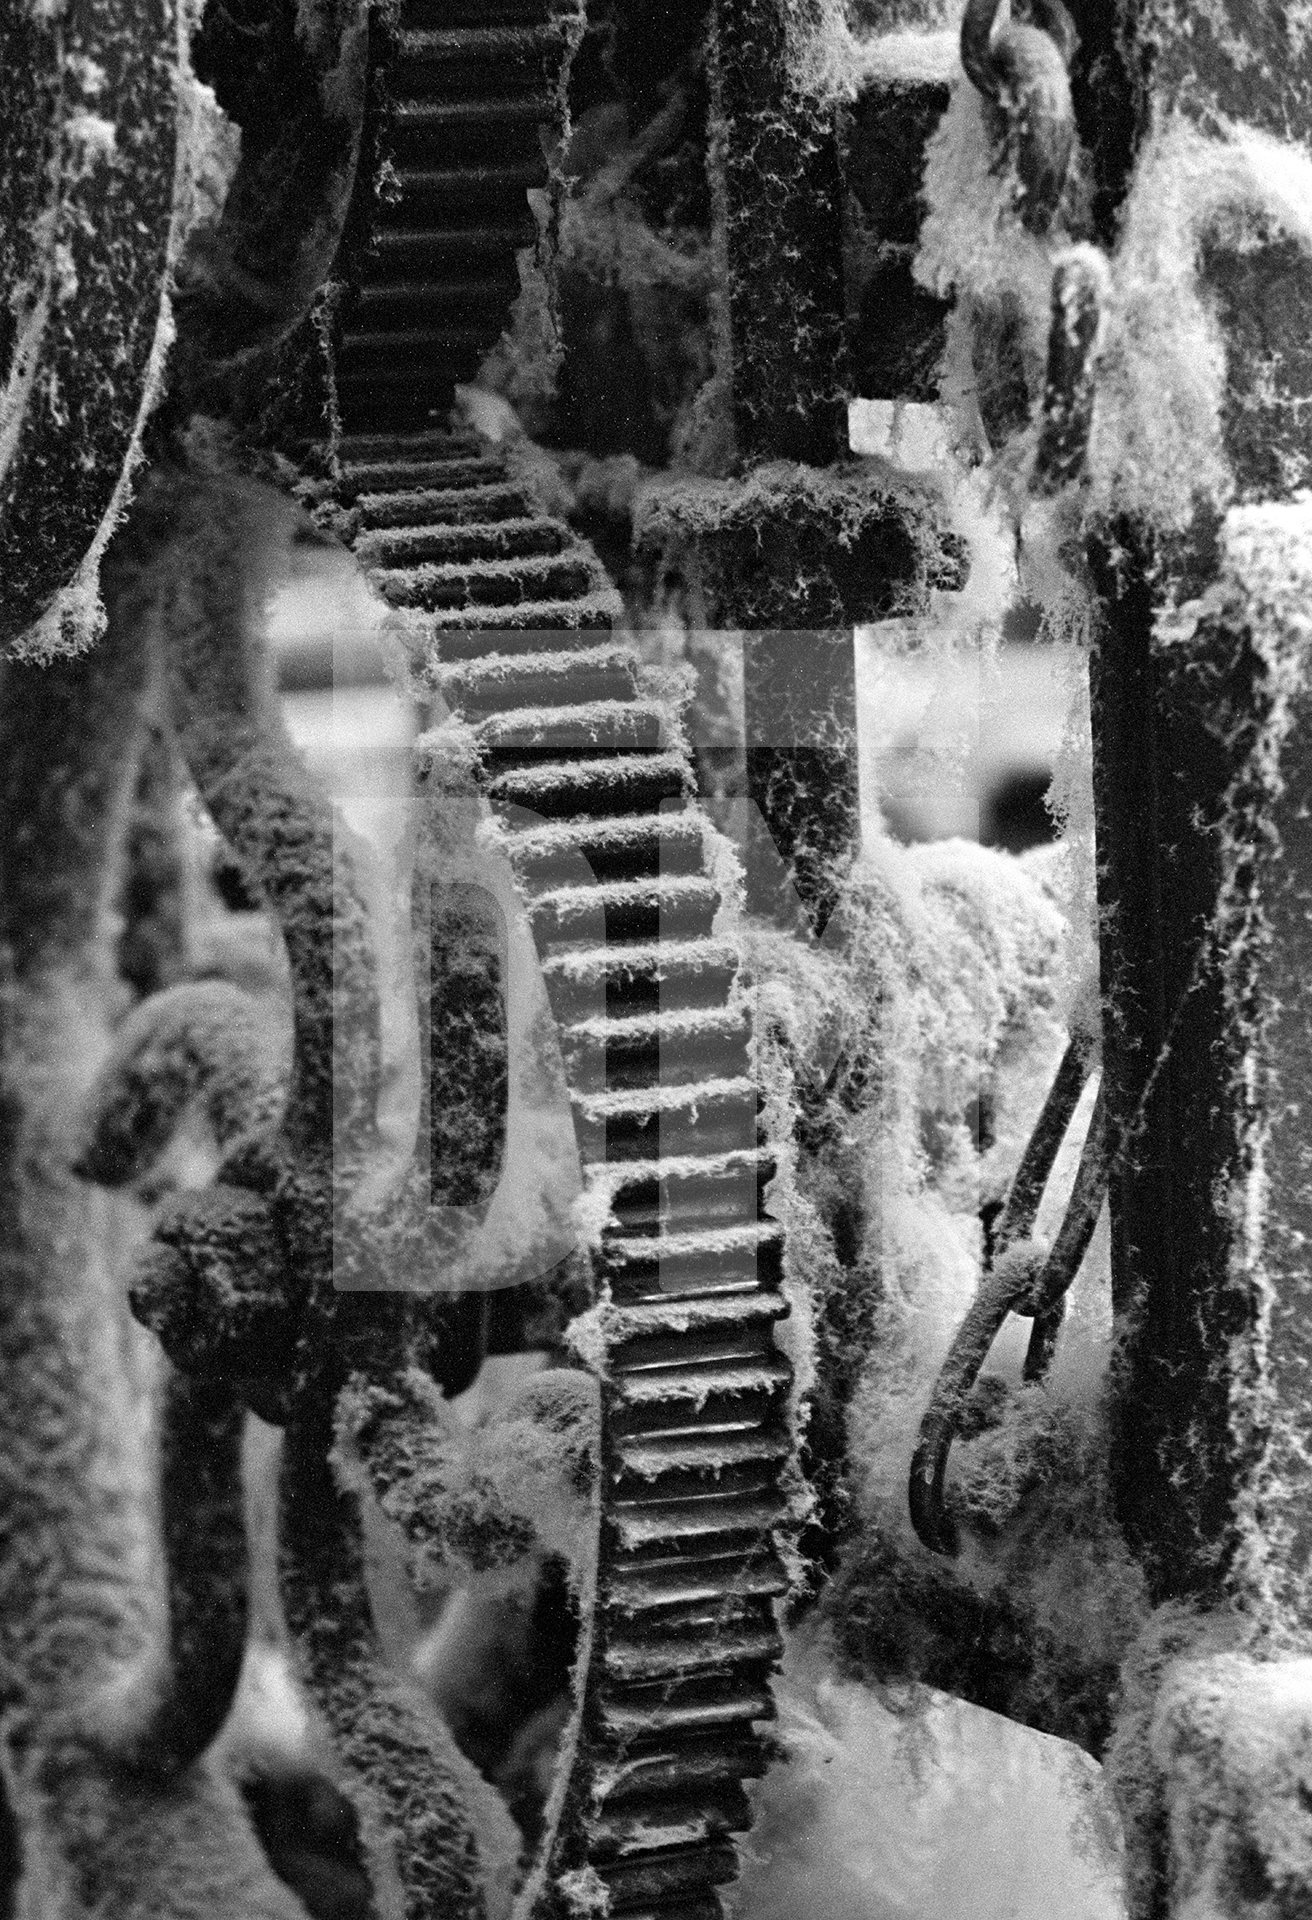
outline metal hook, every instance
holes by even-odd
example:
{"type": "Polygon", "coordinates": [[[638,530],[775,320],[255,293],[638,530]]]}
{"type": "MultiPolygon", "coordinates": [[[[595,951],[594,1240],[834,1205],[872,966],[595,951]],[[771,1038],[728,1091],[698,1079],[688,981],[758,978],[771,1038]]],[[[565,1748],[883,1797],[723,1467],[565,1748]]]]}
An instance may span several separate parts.
{"type": "Polygon", "coordinates": [[[961,60],[969,80],[992,105],[998,120],[999,144],[1020,189],[1020,217],[1029,230],[1040,236],[1050,230],[1063,197],[1075,144],[1075,128],[1068,69],[1078,43],[1074,22],[1060,0],[1030,0],[1027,19],[1019,20],[1010,14],[1002,26],[997,25],[1002,0],[968,0],[961,28],[961,60]]]}
{"type": "Polygon", "coordinates": [[[952,1558],[959,1546],[956,1528],[945,1509],[944,1486],[951,1446],[961,1426],[968,1395],[1008,1314],[1032,1314],[1035,1321],[1023,1370],[1026,1383],[1041,1382],[1050,1363],[1064,1312],[1065,1295],[1087,1250],[1106,1187],[1107,1132],[1103,1094],[1100,1088],[1073,1189],[1058,1236],[1038,1271],[1025,1262],[1005,1263],[1001,1256],[1029,1237],[1054,1161],[1094,1065],[1096,1045],[1091,1028],[1079,1026],[1068,1045],[1014,1180],[995,1235],[995,1256],[941,1366],[921,1426],[909,1476],[908,1501],[912,1525],[925,1547],[952,1558]]]}

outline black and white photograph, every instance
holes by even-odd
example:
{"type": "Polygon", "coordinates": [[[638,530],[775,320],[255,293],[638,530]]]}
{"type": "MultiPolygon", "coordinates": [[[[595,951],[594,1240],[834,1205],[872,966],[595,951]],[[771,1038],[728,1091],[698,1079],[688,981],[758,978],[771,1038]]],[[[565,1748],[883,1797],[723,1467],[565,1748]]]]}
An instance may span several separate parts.
{"type": "Polygon", "coordinates": [[[0,1920],[1312,1920],[1312,0],[0,0],[0,1920]]]}

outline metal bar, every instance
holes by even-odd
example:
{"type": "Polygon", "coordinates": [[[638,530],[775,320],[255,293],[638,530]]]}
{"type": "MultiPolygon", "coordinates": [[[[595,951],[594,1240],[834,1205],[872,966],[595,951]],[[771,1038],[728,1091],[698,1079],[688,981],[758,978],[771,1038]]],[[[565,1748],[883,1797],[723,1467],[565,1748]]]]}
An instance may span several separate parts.
{"type": "MultiPolygon", "coordinates": [[[[1280,1562],[1276,1583],[1306,1625],[1307,1527],[1299,1521],[1281,1542],[1253,1538],[1253,1500],[1279,1498],[1270,1470],[1270,1433],[1306,1430],[1299,1380],[1312,1337],[1304,1315],[1308,1278],[1300,1255],[1306,1151],[1294,1112],[1307,1061],[1307,932],[1298,902],[1312,885],[1312,848],[1302,816],[1311,772],[1300,720],[1310,699],[1300,671],[1276,688],[1265,608],[1244,606],[1236,582],[1213,618],[1174,617],[1222,575],[1214,508],[1185,537],[1166,540],[1128,519],[1105,527],[1088,548],[1101,614],[1092,677],[1107,1082],[1115,1127],[1139,1111],[1134,1148],[1121,1156],[1111,1188],[1115,1306],[1122,1335],[1115,1410],[1114,1475],[1120,1516],[1158,1599],[1190,1594],[1217,1601],[1233,1592],[1254,1552],[1280,1562]],[[1258,1387],[1268,1398],[1260,1417],[1250,1397],[1258,1387]]],[[[1224,447],[1239,503],[1287,500],[1312,472],[1306,401],[1312,396],[1312,262],[1288,240],[1239,251],[1212,239],[1200,251],[1202,281],[1226,332],[1229,366],[1222,416],[1224,447]]],[[[1275,6],[1233,8],[1233,36],[1172,38],[1169,6],[1146,9],[1126,58],[1152,57],[1152,88],[1138,91],[1139,139],[1176,109],[1201,122],[1226,114],[1286,136],[1308,129],[1312,60],[1298,56],[1275,6]]],[[[1093,142],[1096,101],[1086,62],[1108,57],[1088,7],[1076,11],[1085,44],[1074,93],[1093,142]]],[[[1118,93],[1129,98],[1131,76],[1123,65],[1118,93]]]]}

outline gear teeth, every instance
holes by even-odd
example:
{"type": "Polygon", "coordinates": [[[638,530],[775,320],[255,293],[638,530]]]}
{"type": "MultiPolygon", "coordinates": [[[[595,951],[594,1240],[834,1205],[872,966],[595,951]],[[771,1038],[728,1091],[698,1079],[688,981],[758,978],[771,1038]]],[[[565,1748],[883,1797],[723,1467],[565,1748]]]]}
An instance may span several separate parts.
{"type": "Polygon", "coordinates": [[[446,460],[437,455],[416,460],[387,459],[381,447],[347,455],[345,441],[342,446],[339,498],[348,502],[366,493],[376,503],[388,498],[392,513],[402,513],[412,502],[417,523],[446,514],[446,502],[437,505],[428,497],[432,490],[462,495],[482,485],[500,484],[504,477],[504,463],[480,454],[456,455],[446,460]]]}
{"type": "Polygon", "coordinates": [[[588,590],[595,578],[595,564],[585,552],[561,553],[558,548],[555,553],[524,553],[492,558],[472,553],[466,559],[379,570],[378,581],[385,598],[395,607],[428,611],[449,610],[459,614],[472,607],[504,607],[517,604],[535,608],[545,598],[573,596],[588,590]]]}
{"type": "Polygon", "coordinates": [[[394,166],[397,195],[379,229],[378,259],[386,259],[384,235],[423,230],[431,232],[459,231],[463,220],[472,220],[476,225],[505,223],[520,236],[518,245],[529,244],[535,229],[525,203],[526,192],[544,185],[545,169],[540,159],[526,158],[508,163],[467,166],[429,166],[401,163],[394,166]]]}
{"type": "Polygon", "coordinates": [[[683,941],[675,948],[653,944],[550,954],[543,968],[553,1013],[565,1025],[605,1013],[618,1017],[636,1018],[667,1009],[690,1010],[720,1007],[737,981],[738,952],[729,942],[713,938],[695,942],[683,941]]]}
{"type": "Polygon", "coordinates": [[[490,809],[525,902],[566,1064],[584,1176],[606,1218],[593,1254],[603,1358],[602,1515],[593,1642],[565,1816],[552,1843],[551,1877],[586,1866],[599,1876],[612,1913],[634,1920],[717,1920],[750,1811],[742,1783],[764,1771],[780,1643],[775,1614],[789,1583],[778,1536],[791,1525],[792,1370],[775,1336],[789,1309],[782,1287],[782,1229],[763,1210],[774,1163],[762,1136],[748,1006],[738,987],[739,948],[720,933],[714,838],[694,802],[690,759],[670,706],[646,692],[635,652],[614,633],[622,603],[591,548],[537,505],[530,488],[484,440],[443,427],[453,389],[495,341],[515,288],[514,253],[534,232],[524,191],[545,181],[539,130],[552,116],[564,27],[536,0],[407,0],[391,33],[389,141],[396,197],[377,208],[339,324],[336,378],[345,433],[334,450],[336,508],[376,589],[397,610],[420,705],[438,694],[474,730],[490,809]]]}
{"type": "Polygon", "coordinates": [[[553,17],[550,10],[544,7],[541,0],[410,0],[403,13],[403,25],[416,29],[459,30],[538,25],[553,17]]]}
{"type": "Polygon", "coordinates": [[[714,1792],[701,1794],[682,1803],[668,1801],[656,1806],[631,1805],[608,1810],[597,1817],[594,1828],[598,1858],[633,1856],[720,1839],[729,1834],[744,1831],[750,1824],[750,1809],[741,1785],[725,1782],[714,1792]]]}
{"type": "Polygon", "coordinates": [[[356,525],[366,533],[394,528],[402,530],[439,523],[452,531],[461,526],[488,527],[522,519],[532,513],[532,504],[520,487],[493,484],[450,489],[445,495],[419,488],[397,493],[382,492],[362,493],[355,500],[356,525]]]}
{"type": "MultiPolygon", "coordinates": [[[[644,697],[635,655],[606,629],[549,630],[552,614],[538,602],[538,629],[524,642],[446,614],[413,644],[415,673],[473,725],[504,846],[522,889],[563,1045],[585,1177],[605,1183],[608,1220],[595,1256],[606,1341],[603,1517],[596,1630],[563,1866],[587,1864],[603,1879],[614,1913],[721,1914],[717,1890],[737,1870],[733,1839],[750,1817],[742,1783],[765,1765],[757,1728],[774,1712],[768,1682],[781,1651],[774,1608],[789,1584],[774,1536],[789,1523],[791,1369],[774,1337],[789,1308],[780,1288],[782,1231],[762,1210],[773,1161],[761,1138],[748,1011],[737,992],[738,948],[714,932],[722,903],[705,820],[692,805],[689,761],[665,706],[644,697]]],[[[494,477],[450,488],[411,485],[414,463],[393,459],[390,492],[378,484],[380,459],[349,475],[362,525],[355,548],[388,600],[413,599],[419,565],[462,580],[472,604],[514,562],[501,556],[527,522],[573,542],[549,517],[518,514],[494,477]],[[501,517],[472,518],[470,498],[496,500],[501,517]]],[[[581,595],[598,589],[590,556],[577,571],[581,595]]]]}
{"type": "Polygon", "coordinates": [[[594,643],[597,632],[610,633],[623,608],[617,591],[606,582],[598,569],[597,583],[584,598],[528,604],[521,610],[499,612],[493,609],[471,608],[449,616],[440,614],[432,621],[433,631],[442,633],[442,659],[451,662],[477,659],[494,650],[504,654],[579,650],[594,643]]]}
{"type": "Polygon", "coordinates": [[[424,525],[408,524],[364,531],[355,543],[356,554],[364,565],[406,570],[423,563],[457,563],[466,567],[471,560],[497,560],[560,554],[574,540],[569,529],[559,522],[538,516],[520,514],[512,517],[493,517],[475,523],[467,520],[424,525]]]}
{"type": "MultiPolygon", "coordinates": [[[[624,1908],[624,1920],[722,1920],[723,1909],[717,1898],[712,1896],[687,1903],[680,1902],[676,1905],[663,1904],[658,1908],[647,1905],[624,1908]]],[[[612,1907],[610,1911],[621,1911],[612,1907]]]]}
{"type": "Polygon", "coordinates": [[[343,432],[336,444],[345,472],[352,462],[377,458],[388,460],[397,468],[412,471],[416,463],[428,461],[458,465],[463,458],[481,459],[491,468],[500,468],[501,463],[487,452],[484,440],[470,429],[454,429],[443,426],[407,430],[401,437],[395,430],[343,432]]]}
{"type": "Polygon", "coordinates": [[[545,24],[447,27],[403,27],[395,36],[394,83],[413,95],[431,94],[449,101],[492,95],[497,88],[514,90],[546,101],[549,115],[554,93],[554,69],[565,51],[566,39],[562,23],[554,20],[545,24]]]}
{"type": "Polygon", "coordinates": [[[765,1429],[747,1433],[696,1432],[691,1435],[628,1435],[617,1442],[612,1470],[617,1486],[642,1487],[671,1498],[675,1493],[752,1478],[769,1485],[788,1455],[791,1440],[785,1428],[765,1429]]]}
{"type": "Polygon", "coordinates": [[[635,1755],[625,1755],[609,1766],[599,1767],[593,1781],[594,1801],[604,1808],[617,1808],[637,1800],[666,1799],[676,1807],[696,1795],[722,1789],[727,1783],[760,1776],[768,1760],[759,1743],[753,1740],[734,1746],[719,1741],[703,1746],[692,1744],[661,1747],[635,1755]]]}
{"type": "MultiPolygon", "coordinates": [[[[787,1316],[789,1304],[781,1294],[757,1293],[746,1299],[713,1296],[694,1302],[652,1302],[611,1307],[608,1320],[613,1358],[621,1365],[651,1355],[658,1342],[664,1351],[678,1352],[692,1334],[714,1336],[726,1330],[765,1329],[787,1316]]],[[[628,1459],[628,1467],[638,1472],[634,1459],[628,1459]]],[[[768,1171],[769,1163],[759,1171],[768,1171]]]]}
{"type": "Polygon", "coordinates": [[[632,650],[609,644],[567,653],[540,652],[522,655],[492,656],[454,666],[439,665],[434,675],[436,685],[450,704],[458,706],[471,718],[545,707],[633,700],[637,695],[637,676],[632,650]]]}
{"type": "Polygon", "coordinates": [[[517,766],[494,774],[486,786],[492,801],[536,811],[544,818],[568,817],[604,806],[640,813],[654,811],[667,802],[686,799],[692,784],[691,768],[683,751],[614,754],[601,760],[573,759],[517,766]]]}
{"type": "Polygon", "coordinates": [[[658,1636],[645,1632],[608,1635],[604,1656],[606,1670],[622,1682],[635,1683],[680,1681],[697,1674],[720,1674],[741,1666],[769,1668],[778,1656],[779,1636],[770,1617],[762,1614],[757,1625],[717,1622],[712,1634],[699,1626],[688,1626],[681,1633],[658,1636]]]}
{"type": "Polygon", "coordinates": [[[685,1230],[729,1224],[757,1217],[762,1207],[762,1190],[777,1170],[772,1156],[763,1149],[692,1160],[656,1162],[634,1179],[617,1182],[612,1194],[612,1212],[621,1229],[631,1233],[656,1233],[662,1225],[685,1230]]]}
{"type": "Polygon", "coordinates": [[[653,1236],[606,1237],[600,1253],[613,1296],[625,1303],[748,1291],[754,1288],[777,1289],[782,1281],[782,1233],[776,1222],[763,1220],[734,1226],[653,1236]]]}
{"type": "Polygon", "coordinates": [[[600,1703],[597,1717],[603,1731],[619,1746],[647,1739],[667,1739],[676,1734],[704,1734],[715,1729],[740,1731],[775,1715],[772,1696],[763,1681],[758,1684],[688,1685],[680,1698],[673,1695],[667,1682],[649,1686],[616,1682],[600,1703]]]}
{"type": "Polygon", "coordinates": [[[529,765],[631,753],[650,755],[669,743],[668,711],[654,702],[604,700],[595,702],[520,709],[491,716],[476,726],[477,737],[490,767],[529,765]]]}
{"type": "MultiPolygon", "coordinates": [[[[771,1602],[786,1594],[789,1582],[779,1557],[771,1548],[749,1553],[735,1551],[697,1556],[677,1555],[664,1560],[629,1561],[617,1554],[608,1566],[601,1604],[608,1613],[636,1617],[642,1615],[658,1631],[661,1619],[691,1608],[713,1609],[716,1620],[728,1616],[748,1598],[771,1602]]],[[[770,1718],[769,1709],[755,1717],[770,1718]]]]}
{"type": "Polygon", "coordinates": [[[726,1843],[651,1853],[613,1866],[602,1866],[597,1870],[609,1896],[608,1912],[617,1916],[652,1910],[663,1913],[672,1897],[700,1892],[703,1887],[724,1884],[735,1876],[738,1863],[733,1845],[726,1843]],[[654,1901],[662,1903],[653,1909],[654,1901]]]}
{"type": "MultiPolygon", "coordinates": [[[[455,0],[450,7],[427,0],[410,0],[385,30],[387,103],[375,135],[391,184],[367,209],[369,232],[336,321],[336,392],[339,414],[349,430],[385,418],[401,426],[447,413],[457,384],[472,377],[501,332],[519,286],[517,253],[535,242],[537,226],[526,195],[548,184],[543,136],[560,123],[559,76],[571,32],[564,18],[535,0],[455,0]]],[[[372,196],[377,166],[363,192],[372,196]]]]}
{"type": "Polygon", "coordinates": [[[618,1090],[652,1084],[738,1077],[749,1071],[750,1026],[744,1009],[714,1007],[631,1017],[585,1019],[564,1028],[561,1037],[563,1053],[571,1068],[572,1083],[583,1092],[609,1087],[618,1090]]]}
{"type": "Polygon", "coordinates": [[[518,250],[533,240],[533,229],[526,213],[498,224],[493,220],[484,225],[436,225],[380,227],[372,237],[372,253],[379,280],[384,283],[405,278],[432,282],[447,273],[456,279],[483,271],[499,274],[503,283],[509,276],[506,262],[513,262],[518,250]]]}
{"type": "Polygon", "coordinates": [[[757,1145],[760,1094],[754,1081],[745,1077],[721,1081],[705,1080],[680,1085],[616,1089],[600,1094],[575,1094],[573,1103],[580,1150],[585,1160],[649,1159],[654,1156],[717,1155],[757,1145]]]}
{"type": "Polygon", "coordinates": [[[394,150],[401,163],[437,150],[459,162],[472,161],[475,165],[508,153],[530,165],[539,151],[538,128],[550,120],[554,103],[550,96],[540,97],[530,94],[496,98],[399,100],[394,108],[390,130],[394,150]]]}
{"type": "Polygon", "coordinates": [[[528,890],[595,876],[597,880],[703,873],[705,860],[705,820],[696,812],[668,810],[651,817],[579,818],[546,826],[526,824],[509,815],[504,823],[512,830],[506,847],[520,878],[528,890]]]}
{"type": "Polygon", "coordinates": [[[530,905],[530,918],[542,942],[563,946],[591,944],[600,936],[609,943],[638,942],[669,938],[709,936],[720,901],[720,893],[711,880],[699,876],[652,880],[614,881],[589,887],[573,886],[538,896],[530,905]]]}

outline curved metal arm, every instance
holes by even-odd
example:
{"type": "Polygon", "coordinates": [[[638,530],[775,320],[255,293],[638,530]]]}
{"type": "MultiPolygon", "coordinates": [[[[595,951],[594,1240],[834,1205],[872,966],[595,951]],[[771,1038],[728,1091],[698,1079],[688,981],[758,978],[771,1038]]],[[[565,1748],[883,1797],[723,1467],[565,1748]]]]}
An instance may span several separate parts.
{"type": "Polygon", "coordinates": [[[161,1423],[161,1512],[168,1577],[169,1629],[166,1651],[116,1714],[122,1737],[110,1745],[116,1762],[142,1778],[175,1780],[206,1753],[224,1726],[235,1700],[245,1651],[248,1610],[248,1566],[240,1456],[245,1409],[241,1399],[224,1382],[196,1381],[173,1370],[168,1377],[161,1423]]]}

